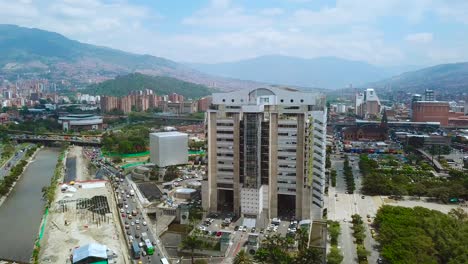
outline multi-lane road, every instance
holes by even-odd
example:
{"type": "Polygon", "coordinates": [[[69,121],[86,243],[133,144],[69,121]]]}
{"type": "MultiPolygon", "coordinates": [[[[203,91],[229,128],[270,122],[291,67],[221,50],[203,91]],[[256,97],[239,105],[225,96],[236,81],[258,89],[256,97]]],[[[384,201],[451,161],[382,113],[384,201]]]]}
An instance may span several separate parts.
{"type": "Polygon", "coordinates": [[[352,214],[359,214],[365,223],[366,229],[366,238],[364,242],[367,250],[372,254],[368,257],[369,263],[377,263],[378,255],[378,251],[373,247],[377,244],[372,237],[370,231],[370,226],[367,220],[367,215],[374,217],[377,210],[374,200],[377,197],[364,196],[360,193],[361,183],[361,178],[358,165],[358,156],[354,156],[355,161],[349,161],[352,168],[356,186],[356,191],[352,194],[348,194],[346,190],[346,184],[343,171],[344,163],[344,159],[341,155],[332,155],[332,168],[335,168],[337,172],[337,180],[335,189],[330,186],[329,191],[329,216],[331,220],[335,220],[340,222],[341,230],[341,234],[339,238],[339,246],[343,254],[345,263],[357,263],[356,245],[352,242],[354,242],[351,219],[352,214]]]}
{"type": "Polygon", "coordinates": [[[2,179],[6,176],[7,176],[11,169],[13,167],[23,158],[26,152],[29,148],[30,147],[29,145],[25,146],[18,145],[15,149],[15,153],[12,158],[11,158],[4,163],[4,164],[0,169],[0,179],[2,179]]]}
{"type": "Polygon", "coordinates": [[[133,189],[133,187],[128,178],[122,177],[119,171],[111,165],[99,162],[99,166],[101,167],[101,171],[111,180],[114,179],[112,184],[118,188],[115,191],[117,204],[122,204],[122,208],[118,208],[120,220],[122,221],[124,227],[128,224],[128,228],[124,228],[125,240],[126,240],[131,255],[132,239],[138,242],[142,242],[141,238],[141,234],[146,232],[151,242],[153,242],[154,250],[154,255],[143,255],[144,247],[140,248],[142,253],[139,259],[132,259],[136,263],[161,263],[161,258],[165,257],[162,252],[160,243],[158,243],[159,239],[150,228],[151,225],[148,218],[142,211],[142,207],[138,198],[137,197],[138,190],[133,189]],[[134,210],[138,213],[130,219],[128,212],[131,215],[134,210]],[[136,193],[131,196],[131,190],[136,193]],[[137,219],[140,224],[135,224],[137,219]],[[143,222],[148,223],[143,226],[143,222]]]}

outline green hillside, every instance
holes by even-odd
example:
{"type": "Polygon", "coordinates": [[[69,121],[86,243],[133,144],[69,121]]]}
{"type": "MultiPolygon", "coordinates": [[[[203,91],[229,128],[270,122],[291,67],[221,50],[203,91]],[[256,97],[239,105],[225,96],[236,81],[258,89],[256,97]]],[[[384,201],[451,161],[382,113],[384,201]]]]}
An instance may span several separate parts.
{"type": "Polygon", "coordinates": [[[151,76],[138,73],[134,73],[123,76],[119,76],[112,80],[107,81],[89,86],[84,92],[96,95],[124,96],[129,94],[132,91],[146,89],[150,89],[159,95],[164,95],[174,93],[180,94],[187,98],[191,98],[196,99],[211,94],[214,90],[202,85],[192,83],[169,77],[159,76],[151,76]]]}

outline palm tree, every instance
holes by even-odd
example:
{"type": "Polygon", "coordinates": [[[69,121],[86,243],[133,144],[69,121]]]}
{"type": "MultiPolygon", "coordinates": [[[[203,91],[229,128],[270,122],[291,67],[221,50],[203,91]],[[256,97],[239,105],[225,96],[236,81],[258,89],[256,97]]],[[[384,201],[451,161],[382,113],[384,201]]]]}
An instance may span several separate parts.
{"type": "Polygon", "coordinates": [[[182,249],[190,250],[191,252],[191,263],[193,264],[194,262],[194,251],[201,248],[203,242],[198,236],[194,235],[188,235],[182,240],[181,245],[182,249]]]}
{"type": "Polygon", "coordinates": [[[233,264],[253,264],[253,260],[251,256],[246,253],[244,249],[242,249],[235,257],[233,261],[233,264]]]}

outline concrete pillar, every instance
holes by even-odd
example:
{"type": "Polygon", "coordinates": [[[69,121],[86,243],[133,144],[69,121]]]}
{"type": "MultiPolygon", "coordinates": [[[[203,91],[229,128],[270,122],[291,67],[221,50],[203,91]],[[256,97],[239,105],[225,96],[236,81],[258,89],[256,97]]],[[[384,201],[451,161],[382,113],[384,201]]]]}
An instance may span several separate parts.
{"type": "Polygon", "coordinates": [[[302,219],[303,194],[304,184],[304,161],[305,131],[304,114],[297,114],[297,134],[296,157],[296,203],[295,214],[297,219],[302,219]]]}
{"type": "Polygon", "coordinates": [[[233,160],[233,201],[234,213],[238,216],[240,216],[240,166],[239,162],[240,158],[240,115],[236,113],[233,117],[234,122],[233,131],[233,151],[234,155],[233,160]]]}
{"type": "Polygon", "coordinates": [[[217,140],[216,142],[217,135],[217,131],[216,126],[217,116],[216,112],[209,112],[208,115],[208,176],[208,183],[209,211],[217,211],[218,196],[217,185],[217,140]]]}
{"type": "Polygon", "coordinates": [[[278,202],[277,181],[277,177],[278,147],[278,114],[273,112],[270,116],[270,132],[269,139],[270,137],[269,159],[269,219],[277,217],[278,211],[278,202]]]}

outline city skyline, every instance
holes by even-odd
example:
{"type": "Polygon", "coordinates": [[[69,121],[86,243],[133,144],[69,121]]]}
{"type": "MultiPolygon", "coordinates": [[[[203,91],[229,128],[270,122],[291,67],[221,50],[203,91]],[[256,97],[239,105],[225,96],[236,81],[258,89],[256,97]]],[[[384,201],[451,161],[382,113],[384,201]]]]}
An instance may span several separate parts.
{"type": "Polygon", "coordinates": [[[468,60],[468,55],[463,49],[468,37],[466,26],[468,22],[464,14],[468,11],[468,3],[461,1],[416,1],[409,3],[405,1],[351,1],[347,0],[329,1],[286,0],[266,1],[235,1],[221,0],[185,2],[177,1],[112,1],[92,0],[75,2],[71,1],[46,1],[36,2],[24,0],[15,2],[0,1],[0,23],[39,28],[60,33],[83,42],[106,46],[136,53],[145,53],[184,62],[200,62],[211,63],[238,60],[271,54],[279,54],[307,58],[330,56],[363,61],[379,65],[430,65],[468,60]]]}

